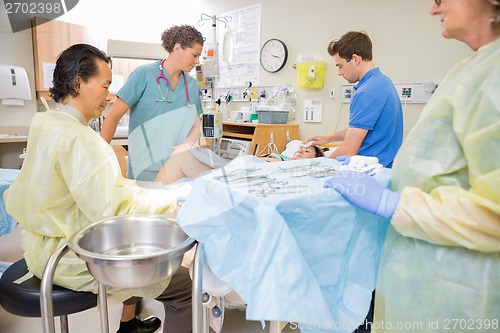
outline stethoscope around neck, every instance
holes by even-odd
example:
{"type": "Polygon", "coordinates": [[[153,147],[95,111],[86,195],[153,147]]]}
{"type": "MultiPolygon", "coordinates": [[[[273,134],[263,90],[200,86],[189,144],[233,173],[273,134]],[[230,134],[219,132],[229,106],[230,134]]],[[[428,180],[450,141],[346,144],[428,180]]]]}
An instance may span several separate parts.
{"type": "MultiPolygon", "coordinates": [[[[159,65],[160,75],[156,78],[156,82],[158,87],[159,92],[162,98],[160,99],[155,99],[156,102],[165,102],[170,103],[173,101],[168,99],[169,89],[168,84],[169,86],[169,81],[167,77],[164,75],[163,66],[166,59],[163,59],[159,65]],[[164,95],[163,93],[160,86],[160,80],[164,78],[166,86],[166,91],[164,95]]],[[[182,73],[185,88],[186,100],[186,106],[190,108],[191,104],[189,99],[189,95],[186,77],[184,72],[180,72],[182,73]]]]}

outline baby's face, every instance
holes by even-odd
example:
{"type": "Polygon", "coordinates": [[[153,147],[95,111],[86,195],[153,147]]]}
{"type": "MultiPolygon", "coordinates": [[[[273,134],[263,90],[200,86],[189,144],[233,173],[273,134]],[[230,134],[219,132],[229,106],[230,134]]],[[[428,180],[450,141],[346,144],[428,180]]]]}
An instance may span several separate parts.
{"type": "Polygon", "coordinates": [[[311,146],[311,147],[304,148],[300,148],[294,155],[292,159],[294,160],[306,158],[315,158],[315,148],[311,146]]]}

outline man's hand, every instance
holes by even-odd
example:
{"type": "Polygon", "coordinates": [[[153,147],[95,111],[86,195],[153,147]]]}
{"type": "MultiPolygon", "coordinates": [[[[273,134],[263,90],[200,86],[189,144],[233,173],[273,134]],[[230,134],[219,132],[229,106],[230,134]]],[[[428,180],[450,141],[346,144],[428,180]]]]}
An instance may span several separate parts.
{"type": "Polygon", "coordinates": [[[313,136],[301,142],[304,144],[308,144],[306,143],[313,142],[309,145],[315,146],[324,144],[329,142],[327,137],[323,136],[313,136]]]}

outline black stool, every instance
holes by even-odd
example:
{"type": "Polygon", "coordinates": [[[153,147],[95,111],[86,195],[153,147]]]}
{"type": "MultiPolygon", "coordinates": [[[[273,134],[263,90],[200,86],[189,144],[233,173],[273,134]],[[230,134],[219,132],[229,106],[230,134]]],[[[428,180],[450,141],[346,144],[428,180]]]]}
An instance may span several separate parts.
{"type": "MultiPolygon", "coordinates": [[[[22,259],[10,265],[0,278],[0,305],[7,311],[15,315],[26,317],[41,317],[40,302],[40,287],[41,281],[37,277],[33,277],[19,284],[13,283],[28,273],[26,262],[22,259]]],[[[61,324],[61,332],[68,333],[68,322],[67,315],[80,312],[96,306],[97,302],[97,295],[89,292],[77,292],[54,285],[52,292],[53,300],[54,316],[59,316],[61,324]]]]}

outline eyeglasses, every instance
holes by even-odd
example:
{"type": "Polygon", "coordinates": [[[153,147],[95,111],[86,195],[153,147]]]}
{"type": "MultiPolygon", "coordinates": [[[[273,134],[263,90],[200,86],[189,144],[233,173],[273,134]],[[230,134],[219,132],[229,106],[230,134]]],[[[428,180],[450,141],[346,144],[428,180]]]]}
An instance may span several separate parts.
{"type": "Polygon", "coordinates": [[[441,4],[441,0],[435,0],[435,4],[438,6],[442,5],[441,4]]]}

